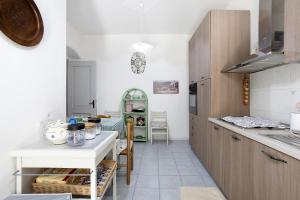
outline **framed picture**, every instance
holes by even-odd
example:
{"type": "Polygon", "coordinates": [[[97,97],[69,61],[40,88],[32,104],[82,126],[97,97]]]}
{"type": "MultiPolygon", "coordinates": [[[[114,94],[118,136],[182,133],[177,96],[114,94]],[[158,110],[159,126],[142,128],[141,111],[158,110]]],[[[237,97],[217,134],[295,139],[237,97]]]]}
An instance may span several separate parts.
{"type": "Polygon", "coordinates": [[[154,81],[153,84],[153,93],[156,94],[179,94],[179,82],[177,81],[154,81]]]}

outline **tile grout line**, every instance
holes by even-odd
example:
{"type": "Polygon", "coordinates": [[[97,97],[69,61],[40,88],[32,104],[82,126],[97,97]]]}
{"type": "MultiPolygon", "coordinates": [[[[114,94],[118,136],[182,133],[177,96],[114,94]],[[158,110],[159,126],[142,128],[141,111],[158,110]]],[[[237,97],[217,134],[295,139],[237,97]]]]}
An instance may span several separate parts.
{"type": "MultiPolygon", "coordinates": [[[[134,200],[134,197],[135,193],[138,180],[140,175],[140,170],[141,170],[140,168],[136,175],[137,176],[135,186],[134,184],[132,195],[131,200],[134,200]]],[[[140,162],[140,166],[143,159],[144,153],[144,148],[143,146],[142,154],[141,158],[142,156],[142,158],[140,162]]],[[[135,159],[135,156],[134,157],[135,159]]],[[[140,167],[141,169],[141,166],[140,167]]]]}

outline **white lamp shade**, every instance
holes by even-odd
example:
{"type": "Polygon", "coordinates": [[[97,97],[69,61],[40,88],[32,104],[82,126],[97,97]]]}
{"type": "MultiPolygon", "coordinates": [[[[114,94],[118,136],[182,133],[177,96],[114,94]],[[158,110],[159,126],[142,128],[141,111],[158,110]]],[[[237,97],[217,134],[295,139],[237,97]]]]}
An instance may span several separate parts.
{"type": "Polygon", "coordinates": [[[133,50],[131,51],[138,52],[146,53],[150,51],[154,48],[152,44],[147,43],[143,42],[140,42],[132,44],[131,49],[133,50]]]}

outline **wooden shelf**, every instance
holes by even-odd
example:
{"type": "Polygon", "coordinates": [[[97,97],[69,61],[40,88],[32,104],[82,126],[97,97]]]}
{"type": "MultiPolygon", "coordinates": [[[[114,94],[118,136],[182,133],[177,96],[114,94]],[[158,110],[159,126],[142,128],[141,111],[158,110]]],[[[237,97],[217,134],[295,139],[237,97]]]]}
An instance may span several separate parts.
{"type": "Polygon", "coordinates": [[[134,128],[147,128],[149,126],[134,126],[134,128]]]}
{"type": "Polygon", "coordinates": [[[147,114],[144,112],[124,112],[125,115],[142,115],[143,116],[147,114]]]}
{"type": "MultiPolygon", "coordinates": [[[[91,185],[82,185],[80,184],[80,180],[82,176],[79,175],[72,178],[67,179],[66,184],[48,183],[38,183],[35,181],[32,183],[33,189],[35,193],[58,193],[62,192],[67,193],[72,193],[72,195],[85,196],[90,196],[91,194],[91,185]]],[[[100,183],[97,184],[97,196],[103,196],[105,193],[113,178],[113,176],[116,172],[117,164],[117,162],[113,160],[103,160],[101,163],[107,168],[108,168],[105,173],[103,179],[100,183]]],[[[89,168],[84,170],[88,172],[84,172],[84,173],[88,174],[89,168]]]]}
{"type": "Polygon", "coordinates": [[[125,99],[125,101],[146,101],[146,99],[125,99]]]}
{"type": "Polygon", "coordinates": [[[147,139],[145,138],[139,139],[141,138],[134,138],[134,141],[139,142],[147,142],[147,139]]]}
{"type": "MultiPolygon", "coordinates": [[[[145,92],[141,90],[136,88],[133,88],[128,90],[124,93],[122,100],[122,108],[123,112],[122,112],[125,123],[126,121],[126,119],[130,116],[134,118],[134,130],[139,133],[135,135],[140,135],[144,137],[140,139],[135,138],[134,136],[134,141],[136,141],[147,142],[148,138],[148,100],[147,96],[145,92]],[[130,106],[130,110],[133,108],[140,108],[141,106],[144,108],[143,112],[133,112],[135,111],[130,112],[126,112],[127,106],[130,106]],[[140,117],[144,118],[145,126],[137,126],[137,118],[138,118],[140,117]],[[127,105],[130,104],[132,105],[127,105]]],[[[126,133],[126,129],[125,130],[125,135],[126,133]]],[[[126,122],[125,124],[125,128],[126,126],[126,122]]]]}

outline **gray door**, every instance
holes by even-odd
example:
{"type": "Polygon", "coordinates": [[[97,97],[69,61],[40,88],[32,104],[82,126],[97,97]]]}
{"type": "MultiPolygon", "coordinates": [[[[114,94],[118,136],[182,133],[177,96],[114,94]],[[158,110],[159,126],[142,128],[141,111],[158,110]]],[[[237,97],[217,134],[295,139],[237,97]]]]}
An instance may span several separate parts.
{"type": "Polygon", "coordinates": [[[95,116],[97,108],[96,107],[97,104],[96,99],[96,94],[95,83],[96,85],[95,76],[95,72],[96,62],[94,61],[69,60],[67,62],[67,116],[78,115],[82,115],[87,116],[85,115],[95,116]]]}

